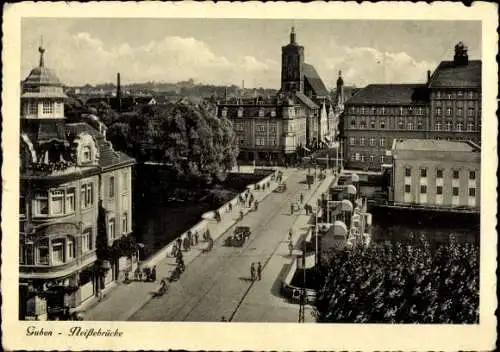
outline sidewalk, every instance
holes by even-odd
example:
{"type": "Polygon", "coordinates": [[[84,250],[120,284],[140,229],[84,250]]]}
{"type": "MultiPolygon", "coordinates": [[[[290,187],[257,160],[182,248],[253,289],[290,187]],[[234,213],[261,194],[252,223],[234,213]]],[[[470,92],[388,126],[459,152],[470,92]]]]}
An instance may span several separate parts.
{"type": "MultiPolygon", "coordinates": [[[[151,299],[153,294],[157,292],[159,288],[159,282],[164,278],[168,278],[176,266],[176,259],[169,254],[164,258],[159,260],[154,257],[146,261],[141,263],[141,267],[156,265],[157,277],[157,282],[142,282],[131,281],[127,283],[121,282],[116,282],[116,287],[108,292],[100,302],[95,301],[83,304],[78,310],[84,312],[85,320],[108,321],[125,321],[151,299]]],[[[210,221],[208,227],[214,242],[238,222],[240,210],[246,215],[252,209],[238,205],[233,207],[232,212],[221,214],[221,222],[210,221]]],[[[207,247],[207,242],[200,242],[188,251],[183,251],[183,257],[185,265],[187,265],[202,253],[203,249],[207,247]]],[[[252,192],[256,200],[261,201],[274,191],[277,186],[277,182],[271,181],[271,187],[263,191],[259,191],[253,190],[252,192]]],[[[288,170],[282,170],[284,181],[293,170],[293,169],[288,170]]]]}
{"type": "MultiPolygon", "coordinates": [[[[289,256],[288,241],[288,233],[286,233],[283,240],[270,259],[263,265],[262,280],[254,282],[245,299],[231,321],[242,322],[298,322],[299,305],[290,302],[281,296],[280,290],[282,281],[290,268],[293,258],[289,256]]],[[[301,241],[305,236],[309,227],[309,222],[311,215],[306,215],[303,209],[300,214],[296,219],[292,228],[292,242],[294,243],[295,249],[299,249],[301,241]]],[[[333,175],[328,175],[317,188],[305,194],[305,204],[316,205],[316,201],[321,198],[321,194],[327,191],[330,185],[335,179],[333,175]]],[[[304,314],[305,322],[315,322],[316,320],[312,314],[313,306],[306,305],[304,314]]]]}

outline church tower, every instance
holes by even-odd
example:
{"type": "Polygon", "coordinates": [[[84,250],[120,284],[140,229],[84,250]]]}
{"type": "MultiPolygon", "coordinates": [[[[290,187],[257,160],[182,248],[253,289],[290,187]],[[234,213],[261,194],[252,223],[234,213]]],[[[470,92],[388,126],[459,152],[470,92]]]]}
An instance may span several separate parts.
{"type": "Polygon", "coordinates": [[[344,94],[344,82],[342,78],[342,73],[343,72],[339,71],[339,76],[337,80],[336,87],[336,104],[338,108],[343,109],[345,97],[344,94]]]}
{"type": "Polygon", "coordinates": [[[290,43],[287,45],[282,47],[282,63],[281,86],[281,90],[285,92],[304,91],[304,47],[297,44],[296,37],[295,28],[292,26],[290,36],[290,43]]]}

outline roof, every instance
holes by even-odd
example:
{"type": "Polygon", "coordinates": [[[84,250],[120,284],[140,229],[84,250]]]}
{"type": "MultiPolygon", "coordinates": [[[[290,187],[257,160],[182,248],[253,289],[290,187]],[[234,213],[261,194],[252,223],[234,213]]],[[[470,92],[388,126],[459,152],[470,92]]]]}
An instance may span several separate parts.
{"type": "Polygon", "coordinates": [[[35,143],[40,144],[56,140],[60,142],[67,143],[66,137],[65,122],[63,119],[21,119],[21,129],[22,133],[26,133],[32,142],[35,143]]]}
{"type": "Polygon", "coordinates": [[[325,97],[330,95],[324,83],[317,72],[315,68],[310,64],[304,63],[303,68],[305,78],[309,84],[312,88],[316,96],[325,97]]]}
{"type": "Polygon", "coordinates": [[[62,92],[26,92],[22,93],[21,98],[55,98],[68,99],[67,95],[62,92]]]}
{"type": "Polygon", "coordinates": [[[51,86],[56,86],[61,88],[62,84],[56,74],[52,70],[42,66],[34,67],[24,82],[24,85],[28,87],[51,86]]]}
{"type": "Polygon", "coordinates": [[[468,141],[452,141],[444,140],[422,139],[408,139],[404,140],[396,140],[394,144],[394,150],[432,151],[436,151],[441,152],[445,151],[452,152],[480,152],[480,147],[468,141]]]}
{"type": "Polygon", "coordinates": [[[112,166],[118,164],[126,162],[135,162],[135,160],[127,155],[121,152],[113,150],[111,142],[107,141],[103,134],[85,122],[74,123],[66,124],[66,127],[70,135],[75,136],[83,132],[87,133],[94,137],[97,143],[99,150],[99,165],[104,168],[112,166]]]}
{"type": "Polygon", "coordinates": [[[428,100],[428,92],[425,84],[371,84],[357,92],[344,104],[360,104],[383,105],[400,105],[425,104],[428,100]]]}
{"type": "Polygon", "coordinates": [[[298,99],[299,100],[309,108],[312,109],[318,109],[319,107],[317,104],[304,94],[300,92],[295,92],[295,95],[298,99]]]}
{"type": "Polygon", "coordinates": [[[432,75],[429,85],[430,88],[481,88],[482,63],[481,60],[470,60],[466,65],[458,65],[453,62],[455,61],[442,61],[432,75]]]}

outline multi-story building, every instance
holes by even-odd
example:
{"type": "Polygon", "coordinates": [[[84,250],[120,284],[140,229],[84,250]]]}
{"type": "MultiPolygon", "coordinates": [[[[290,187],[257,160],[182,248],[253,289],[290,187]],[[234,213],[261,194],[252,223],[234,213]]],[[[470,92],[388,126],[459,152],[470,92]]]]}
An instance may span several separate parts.
{"type": "MultiPolygon", "coordinates": [[[[96,294],[99,275],[95,273],[98,206],[105,208],[106,218],[106,235],[110,246],[120,237],[132,232],[131,169],[135,161],[124,154],[113,150],[111,143],[106,138],[106,127],[94,116],[87,116],[83,122],[68,123],[65,119],[64,108],[65,95],[60,81],[54,72],[44,66],[44,49],[40,48],[40,62],[38,67],[34,68],[24,82],[21,96],[20,181],[20,234],[19,243],[20,285],[20,318],[46,319],[48,310],[61,306],[74,307],[96,294]]],[[[120,274],[119,261],[110,264],[105,279],[106,284],[112,281],[120,274]]]]}
{"type": "Polygon", "coordinates": [[[345,103],[343,118],[344,159],[349,168],[379,170],[383,164],[391,165],[391,147],[394,139],[419,138],[454,140],[470,140],[480,144],[481,124],[481,60],[468,60],[467,49],[462,43],[458,43],[455,48],[454,61],[442,61],[432,74],[427,72],[427,84],[372,84],[359,91],[345,103]]]}
{"type": "Polygon", "coordinates": [[[432,207],[466,207],[479,210],[480,206],[480,171],[481,151],[479,146],[470,141],[454,141],[423,139],[407,139],[405,140],[394,140],[392,149],[393,163],[391,187],[394,203],[417,204],[432,207]]]}
{"type": "Polygon", "coordinates": [[[256,98],[252,99],[245,99],[233,98],[219,104],[218,111],[219,116],[228,118],[232,121],[240,151],[240,158],[244,160],[256,161],[260,160],[278,162],[291,161],[298,149],[306,145],[306,108],[292,97],[279,96],[269,99],[256,98]]]}
{"type": "Polygon", "coordinates": [[[428,89],[430,93],[429,138],[436,139],[454,139],[471,140],[478,144],[481,144],[481,84],[482,64],[480,60],[468,60],[467,47],[460,41],[455,47],[454,61],[442,61],[429,79],[428,89]]]}
{"type": "Polygon", "coordinates": [[[426,121],[428,102],[427,92],[424,85],[412,84],[373,84],[364,88],[351,98],[345,105],[343,125],[345,138],[344,143],[344,158],[349,167],[360,169],[380,169],[381,164],[391,164],[390,151],[394,138],[425,138],[428,127],[426,121]]]}

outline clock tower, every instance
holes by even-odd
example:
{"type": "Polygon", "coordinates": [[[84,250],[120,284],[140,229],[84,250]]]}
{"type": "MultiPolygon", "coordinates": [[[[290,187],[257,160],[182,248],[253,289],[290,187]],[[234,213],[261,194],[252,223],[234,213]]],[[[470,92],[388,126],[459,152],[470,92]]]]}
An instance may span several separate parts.
{"type": "Polygon", "coordinates": [[[297,91],[304,92],[304,76],[303,72],[304,62],[304,47],[297,44],[296,39],[296,35],[294,27],[291,27],[290,42],[288,45],[282,47],[282,61],[281,84],[281,91],[285,91],[292,92],[297,91]]]}

